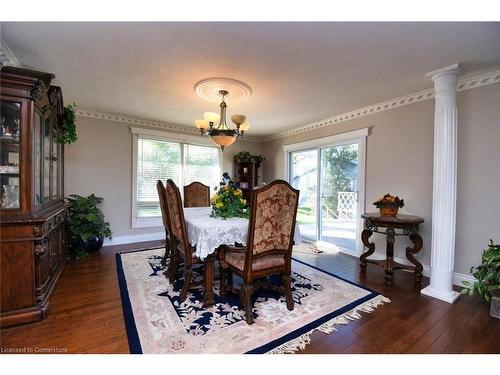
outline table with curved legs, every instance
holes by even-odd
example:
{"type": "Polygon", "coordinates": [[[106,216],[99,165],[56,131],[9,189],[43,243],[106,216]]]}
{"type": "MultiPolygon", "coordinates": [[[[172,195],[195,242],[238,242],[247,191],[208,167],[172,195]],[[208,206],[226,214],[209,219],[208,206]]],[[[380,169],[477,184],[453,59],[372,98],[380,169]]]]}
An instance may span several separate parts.
{"type": "Polygon", "coordinates": [[[367,263],[371,263],[385,268],[385,281],[388,286],[392,285],[394,270],[401,269],[410,270],[414,272],[415,282],[420,283],[422,276],[423,266],[414,256],[421,250],[423,243],[422,238],[419,233],[419,225],[424,222],[423,218],[411,215],[384,216],[377,213],[366,213],[361,216],[364,220],[364,229],[361,235],[362,242],[369,249],[360,256],[360,267],[362,272],[366,272],[367,263]],[[413,243],[413,247],[406,247],[406,258],[414,265],[409,265],[398,263],[394,261],[394,245],[396,236],[408,236],[413,243]],[[368,241],[373,233],[380,233],[386,235],[386,260],[380,260],[366,259],[375,252],[375,243],[368,241]]]}

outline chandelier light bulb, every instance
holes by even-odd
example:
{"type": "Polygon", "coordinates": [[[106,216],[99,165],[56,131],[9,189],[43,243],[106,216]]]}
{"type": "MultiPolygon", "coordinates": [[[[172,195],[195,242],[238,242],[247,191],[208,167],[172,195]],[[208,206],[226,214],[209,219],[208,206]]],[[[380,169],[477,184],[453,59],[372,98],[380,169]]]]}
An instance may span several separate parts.
{"type": "Polygon", "coordinates": [[[245,121],[242,125],[241,123],[239,130],[242,132],[246,131],[248,130],[250,126],[248,122],[245,121]]]}
{"type": "Polygon", "coordinates": [[[205,112],[203,115],[204,119],[210,123],[210,122],[214,124],[219,122],[220,117],[219,114],[218,114],[214,112],[205,112]]]}
{"type": "Polygon", "coordinates": [[[195,124],[198,129],[207,129],[209,126],[209,122],[207,120],[201,119],[197,119],[199,120],[195,120],[195,124]]]}

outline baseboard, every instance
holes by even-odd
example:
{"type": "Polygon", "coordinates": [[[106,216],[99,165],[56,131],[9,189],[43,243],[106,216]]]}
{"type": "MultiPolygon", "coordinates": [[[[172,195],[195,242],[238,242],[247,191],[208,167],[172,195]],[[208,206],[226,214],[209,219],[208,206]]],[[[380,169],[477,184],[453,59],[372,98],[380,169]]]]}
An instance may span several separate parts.
{"type": "Polygon", "coordinates": [[[134,235],[118,236],[114,237],[111,241],[109,239],[105,239],[103,246],[117,245],[124,244],[142,242],[148,241],[161,240],[165,239],[165,232],[148,233],[134,235]]]}
{"type": "MultiPolygon", "coordinates": [[[[453,284],[460,287],[464,286],[462,282],[467,281],[473,283],[477,280],[473,276],[459,273],[453,271],[453,284]]],[[[385,259],[385,254],[376,252],[371,256],[369,258],[378,260],[385,259]]],[[[429,265],[423,265],[423,275],[430,278],[430,273],[431,269],[429,265]]],[[[397,262],[406,265],[411,265],[413,264],[406,259],[398,258],[393,258],[397,262]]]]}

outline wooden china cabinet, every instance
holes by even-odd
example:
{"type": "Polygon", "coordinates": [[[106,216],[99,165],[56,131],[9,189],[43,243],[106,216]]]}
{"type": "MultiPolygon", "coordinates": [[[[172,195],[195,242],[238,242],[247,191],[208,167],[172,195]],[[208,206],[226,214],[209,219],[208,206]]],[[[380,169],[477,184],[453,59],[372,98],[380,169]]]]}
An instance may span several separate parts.
{"type": "Polygon", "coordinates": [[[0,74],[1,116],[0,141],[0,327],[4,327],[41,320],[48,314],[50,295],[66,261],[67,241],[65,226],[69,211],[69,204],[64,203],[63,179],[64,148],[58,141],[63,111],[62,88],[50,85],[53,74],[12,67],[3,67],[0,74]]]}
{"type": "Polygon", "coordinates": [[[236,159],[233,162],[233,171],[235,182],[238,183],[243,193],[243,197],[247,200],[247,203],[250,207],[253,194],[253,190],[259,186],[259,173],[260,163],[256,162],[246,161],[240,161],[236,159]]]}

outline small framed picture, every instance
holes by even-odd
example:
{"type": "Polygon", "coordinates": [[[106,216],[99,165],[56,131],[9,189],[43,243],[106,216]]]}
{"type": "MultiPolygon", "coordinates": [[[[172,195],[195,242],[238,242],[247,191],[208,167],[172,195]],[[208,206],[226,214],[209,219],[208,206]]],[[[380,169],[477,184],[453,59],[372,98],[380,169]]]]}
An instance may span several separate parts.
{"type": "Polygon", "coordinates": [[[248,183],[246,182],[240,182],[240,184],[239,184],[241,189],[248,189],[248,183]]]}

